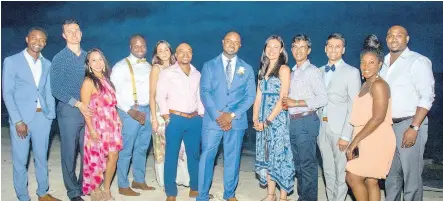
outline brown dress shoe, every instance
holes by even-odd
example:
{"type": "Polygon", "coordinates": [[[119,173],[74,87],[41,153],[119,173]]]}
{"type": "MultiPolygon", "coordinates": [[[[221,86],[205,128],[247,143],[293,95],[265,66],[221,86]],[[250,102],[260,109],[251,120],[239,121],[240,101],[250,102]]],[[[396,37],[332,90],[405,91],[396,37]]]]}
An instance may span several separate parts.
{"type": "Polygon", "coordinates": [[[133,181],[131,186],[133,186],[131,187],[135,189],[148,190],[155,190],[155,188],[147,185],[146,183],[140,183],[133,181]]]}
{"type": "MultiPolygon", "coordinates": [[[[194,198],[196,198],[198,195],[198,191],[192,190],[190,190],[189,193],[189,197],[194,198]]],[[[211,194],[209,194],[209,199],[213,199],[215,197],[211,194]]]]}
{"type": "Polygon", "coordinates": [[[53,197],[49,194],[47,194],[43,196],[38,198],[39,201],[60,201],[62,200],[53,197]]]}
{"type": "Polygon", "coordinates": [[[174,196],[167,196],[167,197],[166,201],[176,201],[176,197],[174,196]]]}
{"type": "Polygon", "coordinates": [[[140,196],[140,193],[134,191],[130,188],[129,187],[127,188],[119,188],[119,194],[127,196],[140,196]]]}
{"type": "Polygon", "coordinates": [[[234,197],[232,198],[228,198],[227,201],[239,201],[234,197]]]}

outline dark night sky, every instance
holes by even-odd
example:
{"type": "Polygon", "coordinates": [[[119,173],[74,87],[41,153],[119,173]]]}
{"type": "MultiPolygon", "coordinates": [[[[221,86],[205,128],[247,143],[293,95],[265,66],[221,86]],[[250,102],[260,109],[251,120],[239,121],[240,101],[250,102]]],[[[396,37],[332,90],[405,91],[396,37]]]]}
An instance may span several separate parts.
{"type": "MultiPolygon", "coordinates": [[[[158,40],[164,39],[169,41],[174,48],[181,42],[189,42],[194,50],[193,64],[200,69],[203,63],[220,53],[222,36],[229,30],[239,31],[244,39],[239,55],[257,69],[265,40],[273,33],[282,36],[288,48],[293,36],[298,33],[307,33],[314,43],[310,58],[312,63],[318,66],[325,64],[327,60],[324,51],[325,40],[329,34],[336,32],[343,33],[347,40],[345,59],[350,64],[358,67],[360,50],[365,36],[374,32],[384,44],[387,30],[391,25],[400,24],[407,28],[411,37],[409,48],[430,58],[433,63],[434,72],[443,72],[443,2],[1,2],[1,55],[2,59],[24,49],[27,30],[32,26],[42,26],[48,31],[48,43],[42,54],[49,60],[66,45],[61,35],[61,24],[65,19],[72,18],[79,20],[83,32],[82,47],[87,50],[93,47],[102,48],[111,65],[129,54],[128,37],[135,33],[142,33],[148,40],[148,59],[150,60],[153,47],[158,40]]],[[[293,65],[294,61],[291,55],[289,65],[293,65]]]]}

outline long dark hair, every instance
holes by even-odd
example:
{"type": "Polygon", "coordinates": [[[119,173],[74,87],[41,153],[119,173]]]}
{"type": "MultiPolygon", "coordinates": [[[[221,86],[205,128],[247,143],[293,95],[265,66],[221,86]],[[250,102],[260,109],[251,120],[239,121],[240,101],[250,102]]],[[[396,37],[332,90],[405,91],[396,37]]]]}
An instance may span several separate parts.
{"type": "Polygon", "coordinates": [[[269,41],[274,39],[279,41],[281,45],[282,50],[276,63],[273,70],[271,71],[269,76],[279,77],[279,71],[281,66],[283,65],[287,65],[288,59],[288,55],[285,49],[285,46],[283,41],[281,37],[276,35],[272,35],[267,39],[265,43],[260,61],[260,71],[258,79],[260,80],[265,78],[266,73],[270,66],[270,61],[268,57],[266,55],[266,48],[269,42],[269,41]]]}
{"type": "Polygon", "coordinates": [[[103,60],[105,65],[103,75],[107,82],[109,83],[110,71],[110,69],[106,58],[101,50],[97,48],[93,48],[87,52],[87,54],[84,67],[85,69],[85,77],[90,79],[92,80],[95,87],[96,87],[97,91],[101,91],[101,90],[103,86],[98,77],[93,73],[91,68],[89,66],[90,55],[94,52],[98,52],[101,56],[103,60]]]}
{"type": "Polygon", "coordinates": [[[157,53],[157,49],[160,44],[165,44],[168,48],[171,54],[169,61],[169,65],[173,65],[176,61],[175,57],[170,44],[166,41],[165,40],[162,40],[158,41],[154,48],[153,52],[152,61],[152,65],[156,64],[163,65],[163,61],[158,57],[157,53]]]}
{"type": "Polygon", "coordinates": [[[383,48],[382,47],[381,43],[378,39],[376,35],[372,34],[366,37],[363,44],[363,49],[360,55],[360,59],[367,53],[371,53],[375,54],[379,62],[383,62],[384,58],[383,48]]]}

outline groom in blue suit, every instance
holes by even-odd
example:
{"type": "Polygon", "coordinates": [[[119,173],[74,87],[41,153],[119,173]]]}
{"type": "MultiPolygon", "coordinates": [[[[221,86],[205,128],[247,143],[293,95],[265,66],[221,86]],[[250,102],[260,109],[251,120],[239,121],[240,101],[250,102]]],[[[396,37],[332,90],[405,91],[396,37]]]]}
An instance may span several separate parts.
{"type": "Polygon", "coordinates": [[[200,87],[201,99],[205,108],[205,112],[203,120],[202,137],[202,152],[199,165],[198,196],[196,201],[205,201],[209,200],[209,190],[212,182],[215,157],[220,143],[223,138],[224,156],[224,193],[223,198],[229,201],[238,201],[235,197],[235,191],[238,181],[241,149],[244,133],[248,126],[247,115],[246,111],[251,107],[255,99],[256,89],[252,67],[237,56],[237,52],[241,46],[241,36],[236,32],[228,32],[222,41],[223,47],[223,53],[204,64],[202,71],[200,87]]]}
{"type": "Polygon", "coordinates": [[[3,66],[3,78],[2,87],[3,97],[9,116],[9,123],[13,163],[13,182],[17,197],[21,201],[29,201],[30,199],[27,188],[28,178],[27,164],[31,141],[34,158],[35,172],[38,185],[37,191],[38,201],[59,201],[47,193],[49,188],[47,156],[49,143],[49,138],[52,122],[55,117],[55,100],[51,92],[49,74],[51,62],[42,56],[41,51],[46,44],[47,35],[42,28],[31,28],[26,38],[27,45],[26,49],[12,56],[5,58],[3,66]]]}

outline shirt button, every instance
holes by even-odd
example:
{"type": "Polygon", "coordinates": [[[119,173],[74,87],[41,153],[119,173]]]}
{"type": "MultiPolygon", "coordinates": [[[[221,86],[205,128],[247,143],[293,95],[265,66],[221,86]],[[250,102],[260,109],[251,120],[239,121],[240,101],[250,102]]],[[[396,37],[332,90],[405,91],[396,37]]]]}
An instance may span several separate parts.
{"type": "Polygon", "coordinates": [[[39,101],[36,100],[35,102],[37,103],[39,101]]]}

